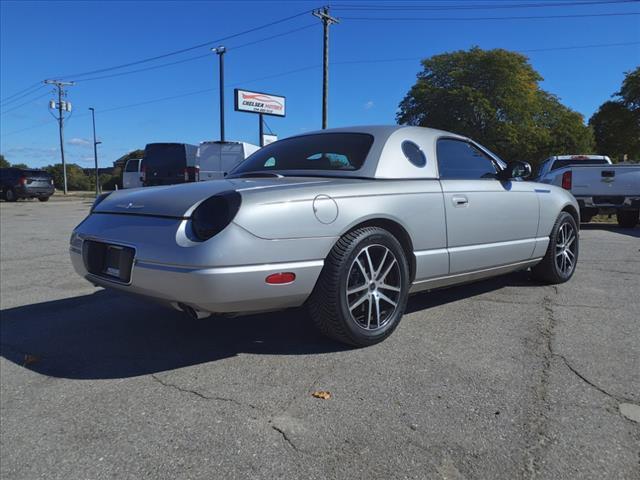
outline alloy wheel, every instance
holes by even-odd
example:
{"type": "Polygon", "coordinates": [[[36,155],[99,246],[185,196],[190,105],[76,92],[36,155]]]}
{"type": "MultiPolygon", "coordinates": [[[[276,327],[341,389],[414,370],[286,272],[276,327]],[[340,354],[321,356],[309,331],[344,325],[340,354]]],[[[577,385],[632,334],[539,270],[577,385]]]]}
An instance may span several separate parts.
{"type": "Polygon", "coordinates": [[[577,235],[573,226],[568,222],[562,224],[558,230],[556,241],[555,261],[558,269],[564,276],[569,276],[575,267],[577,241],[577,235]]]}
{"type": "Polygon", "coordinates": [[[393,252],[385,246],[376,244],[362,248],[352,263],[349,272],[346,289],[347,304],[352,319],[359,327],[369,331],[375,331],[385,327],[392,317],[397,308],[401,294],[402,279],[399,264],[393,252]]]}

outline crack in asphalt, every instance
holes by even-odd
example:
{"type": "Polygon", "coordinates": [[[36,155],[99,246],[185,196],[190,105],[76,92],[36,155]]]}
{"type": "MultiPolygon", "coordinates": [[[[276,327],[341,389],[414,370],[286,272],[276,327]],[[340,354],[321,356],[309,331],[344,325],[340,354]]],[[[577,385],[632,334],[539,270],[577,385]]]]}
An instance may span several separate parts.
{"type": "Polygon", "coordinates": [[[289,437],[286,432],[282,429],[275,425],[271,424],[271,428],[275,431],[279,433],[286,443],[288,443],[296,452],[301,453],[303,453],[302,452],[289,437]]]}
{"type": "MultiPolygon", "coordinates": [[[[526,468],[530,479],[538,476],[544,453],[551,440],[548,434],[548,418],[547,413],[549,409],[548,386],[553,357],[557,357],[561,359],[567,368],[571,372],[584,383],[612,399],[621,402],[637,403],[637,400],[615,394],[596,384],[583,375],[569,362],[565,356],[554,351],[553,342],[556,323],[554,308],[556,306],[603,308],[584,305],[555,305],[550,295],[544,295],[543,300],[543,307],[545,314],[542,322],[538,327],[541,342],[538,344],[537,353],[542,359],[542,369],[539,380],[535,387],[535,403],[532,414],[533,419],[529,428],[535,436],[536,441],[526,447],[527,464],[526,468]]],[[[559,290],[557,286],[553,284],[554,294],[558,296],[559,290]]]]}
{"type": "MultiPolygon", "coordinates": [[[[542,366],[539,379],[534,387],[535,391],[534,403],[530,417],[529,428],[535,439],[534,441],[526,440],[528,444],[525,448],[526,462],[526,469],[529,478],[536,478],[540,469],[544,453],[549,443],[547,414],[548,408],[548,386],[553,355],[552,346],[555,324],[555,319],[550,295],[544,295],[543,300],[544,315],[542,321],[538,326],[539,339],[534,354],[541,358],[542,366]]],[[[558,287],[553,285],[554,293],[558,295],[558,287]]]]}
{"type": "Polygon", "coordinates": [[[176,384],[165,381],[155,374],[151,374],[150,377],[158,383],[165,387],[172,388],[180,392],[194,395],[202,399],[212,401],[219,401],[231,403],[241,407],[248,407],[256,411],[257,407],[249,403],[243,403],[233,398],[217,396],[210,396],[203,394],[197,390],[184,388],[176,384]]]}
{"type": "Polygon", "coordinates": [[[564,363],[569,370],[576,376],[581,379],[584,383],[613,399],[620,402],[626,402],[633,403],[637,402],[637,400],[615,394],[608,391],[588,379],[572,366],[565,356],[561,354],[553,352],[553,355],[560,358],[564,363]]]}

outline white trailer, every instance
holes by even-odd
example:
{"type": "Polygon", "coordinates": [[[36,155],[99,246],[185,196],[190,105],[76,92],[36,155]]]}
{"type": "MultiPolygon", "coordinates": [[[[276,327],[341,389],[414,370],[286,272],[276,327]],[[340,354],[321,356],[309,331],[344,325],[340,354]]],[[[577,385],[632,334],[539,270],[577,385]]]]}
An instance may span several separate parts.
{"type": "Polygon", "coordinates": [[[234,142],[206,141],[200,143],[196,156],[196,163],[199,167],[199,180],[204,181],[222,178],[236,166],[261,147],[245,142],[234,142]]]}

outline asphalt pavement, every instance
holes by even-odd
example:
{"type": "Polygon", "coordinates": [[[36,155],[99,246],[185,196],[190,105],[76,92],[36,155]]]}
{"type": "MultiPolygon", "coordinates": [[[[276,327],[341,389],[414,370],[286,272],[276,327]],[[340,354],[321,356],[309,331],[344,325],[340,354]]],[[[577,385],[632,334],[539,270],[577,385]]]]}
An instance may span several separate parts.
{"type": "Polygon", "coordinates": [[[356,479],[517,479],[521,478],[640,479],[640,230],[603,225],[583,225],[578,269],[571,282],[557,286],[539,285],[524,271],[475,284],[413,296],[405,316],[395,333],[382,344],[362,349],[348,349],[317,334],[303,309],[253,316],[191,320],[181,313],[122,294],[95,288],[73,272],[68,256],[69,232],[87,214],[90,201],[77,199],[64,202],[0,203],[0,478],[5,479],[356,479]],[[332,394],[327,401],[311,395],[321,390],[332,394]]]}

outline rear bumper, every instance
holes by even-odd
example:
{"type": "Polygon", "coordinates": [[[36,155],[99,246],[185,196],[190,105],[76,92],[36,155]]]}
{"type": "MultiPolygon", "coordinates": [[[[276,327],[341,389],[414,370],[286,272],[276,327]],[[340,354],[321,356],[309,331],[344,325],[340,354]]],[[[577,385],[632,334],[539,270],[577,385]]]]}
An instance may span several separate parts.
{"type": "Polygon", "coordinates": [[[610,196],[582,196],[576,197],[580,208],[612,208],[635,209],[640,209],[640,195],[636,196],[619,196],[614,195],[610,196]]]}
{"type": "Polygon", "coordinates": [[[22,198],[27,198],[48,197],[54,194],[54,187],[37,187],[19,186],[14,188],[17,197],[22,198]]]}
{"type": "Polygon", "coordinates": [[[313,289],[324,264],[323,260],[300,261],[298,262],[218,267],[192,267],[164,264],[134,259],[130,284],[124,284],[89,273],[84,264],[81,244],[71,245],[70,251],[71,261],[76,272],[92,283],[108,288],[112,288],[146,297],[170,304],[182,303],[200,311],[216,313],[245,313],[279,309],[299,306],[303,304],[313,289]],[[293,272],[296,276],[295,282],[283,285],[271,285],[264,282],[267,275],[279,272],[293,272]]]}

